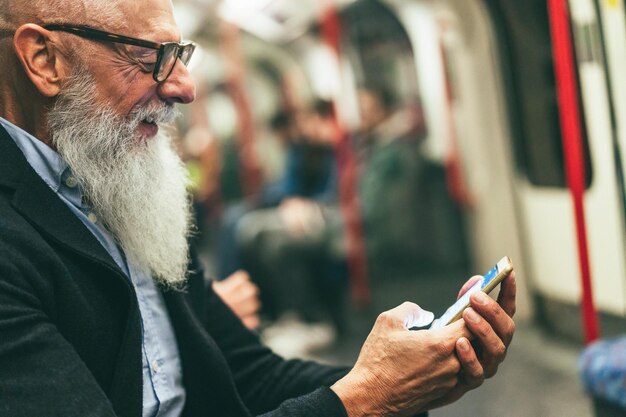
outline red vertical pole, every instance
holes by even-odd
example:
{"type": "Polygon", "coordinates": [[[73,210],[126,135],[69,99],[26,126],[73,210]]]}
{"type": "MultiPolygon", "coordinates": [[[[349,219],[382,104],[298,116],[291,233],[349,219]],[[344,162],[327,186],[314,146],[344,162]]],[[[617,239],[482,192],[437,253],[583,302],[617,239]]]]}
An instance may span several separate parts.
{"type": "MultiPolygon", "coordinates": [[[[443,37],[443,33],[440,33],[439,46],[444,72],[445,106],[448,129],[448,137],[447,148],[445,158],[445,169],[447,188],[449,193],[456,202],[462,207],[471,208],[473,204],[473,200],[470,192],[466,184],[459,148],[459,144],[453,109],[454,99],[453,87],[451,77],[449,70],[449,61],[446,52],[443,37]]],[[[440,31],[442,32],[446,29],[440,24],[440,31]]]]}
{"type": "Polygon", "coordinates": [[[239,118],[239,122],[237,142],[239,151],[240,165],[243,192],[246,197],[253,195],[259,188],[261,184],[260,168],[255,148],[255,135],[254,120],[249,100],[245,87],[245,63],[240,43],[240,30],[236,25],[226,22],[222,22],[221,40],[222,46],[228,65],[228,79],[227,83],[230,96],[235,106],[239,118]]]}
{"type": "MultiPolygon", "coordinates": [[[[356,161],[353,154],[348,134],[340,122],[336,110],[335,113],[336,130],[340,139],[337,148],[337,156],[339,176],[339,183],[340,205],[345,224],[345,239],[347,247],[347,252],[351,291],[353,299],[358,306],[364,306],[370,303],[370,292],[364,234],[357,189],[357,183],[358,177],[356,161]]],[[[332,0],[323,0],[322,5],[320,24],[323,41],[332,51],[335,58],[338,71],[340,71],[341,37],[341,23],[334,4],[332,0]]]]}
{"type": "Polygon", "coordinates": [[[582,318],[586,344],[598,339],[599,333],[598,317],[594,306],[592,290],[592,282],[589,261],[587,237],[585,226],[584,199],[585,181],[585,174],[584,155],[578,97],[578,86],[576,76],[576,65],[574,57],[567,0],[548,0],[548,6],[552,38],[552,47],[554,60],[561,128],[565,160],[566,176],[573,202],[577,235],[579,262],[582,286],[582,318]]]}

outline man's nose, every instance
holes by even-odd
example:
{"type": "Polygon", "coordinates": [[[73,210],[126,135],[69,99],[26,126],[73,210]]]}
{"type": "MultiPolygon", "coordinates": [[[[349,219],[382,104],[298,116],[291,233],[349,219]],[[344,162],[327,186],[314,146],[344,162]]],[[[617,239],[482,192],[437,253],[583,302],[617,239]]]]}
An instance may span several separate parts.
{"type": "Polygon", "coordinates": [[[195,98],[196,92],[195,83],[189,71],[181,61],[178,59],[169,77],[164,81],[159,84],[157,91],[161,99],[169,103],[179,103],[186,104],[192,102],[195,98]]]}

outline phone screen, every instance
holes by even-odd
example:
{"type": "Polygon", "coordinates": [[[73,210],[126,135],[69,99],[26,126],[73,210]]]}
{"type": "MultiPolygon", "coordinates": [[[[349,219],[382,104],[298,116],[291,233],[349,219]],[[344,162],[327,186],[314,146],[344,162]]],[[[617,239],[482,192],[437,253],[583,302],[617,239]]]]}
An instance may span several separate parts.
{"type": "Polygon", "coordinates": [[[436,329],[445,326],[455,319],[463,310],[469,306],[471,295],[478,291],[487,290],[484,292],[490,292],[496,284],[502,279],[512,270],[512,266],[507,256],[501,260],[467,291],[450,307],[446,311],[440,318],[434,321],[430,328],[431,329],[436,329]],[[497,281],[495,285],[493,281],[497,281]]]}

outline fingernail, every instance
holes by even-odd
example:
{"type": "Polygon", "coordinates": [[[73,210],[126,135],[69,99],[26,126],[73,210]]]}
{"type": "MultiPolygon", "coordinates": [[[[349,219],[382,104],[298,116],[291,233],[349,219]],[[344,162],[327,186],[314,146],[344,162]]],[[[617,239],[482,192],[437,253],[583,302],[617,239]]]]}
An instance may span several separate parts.
{"type": "Polygon", "coordinates": [[[469,308],[465,311],[467,311],[467,318],[472,322],[476,323],[480,322],[481,318],[473,309],[469,308]]]}
{"type": "Polygon", "coordinates": [[[489,300],[489,296],[483,292],[481,291],[479,291],[474,294],[474,298],[479,304],[483,305],[487,304],[488,300],[489,300]]]}

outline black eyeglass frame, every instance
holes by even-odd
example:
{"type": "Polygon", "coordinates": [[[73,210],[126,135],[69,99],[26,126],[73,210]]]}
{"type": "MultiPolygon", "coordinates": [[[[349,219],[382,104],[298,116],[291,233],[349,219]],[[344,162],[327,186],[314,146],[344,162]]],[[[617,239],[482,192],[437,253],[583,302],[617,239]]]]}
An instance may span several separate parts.
{"type": "Polygon", "coordinates": [[[157,50],[157,59],[153,73],[153,79],[158,83],[164,82],[171,74],[179,58],[186,67],[196,47],[195,42],[183,42],[185,43],[169,42],[159,43],[137,38],[112,33],[82,25],[58,24],[49,24],[41,26],[45,29],[51,31],[61,31],[73,34],[88,39],[111,42],[147,48],[157,50]],[[174,54],[175,58],[166,75],[159,77],[162,62],[166,52],[172,48],[175,48],[174,54]]]}

